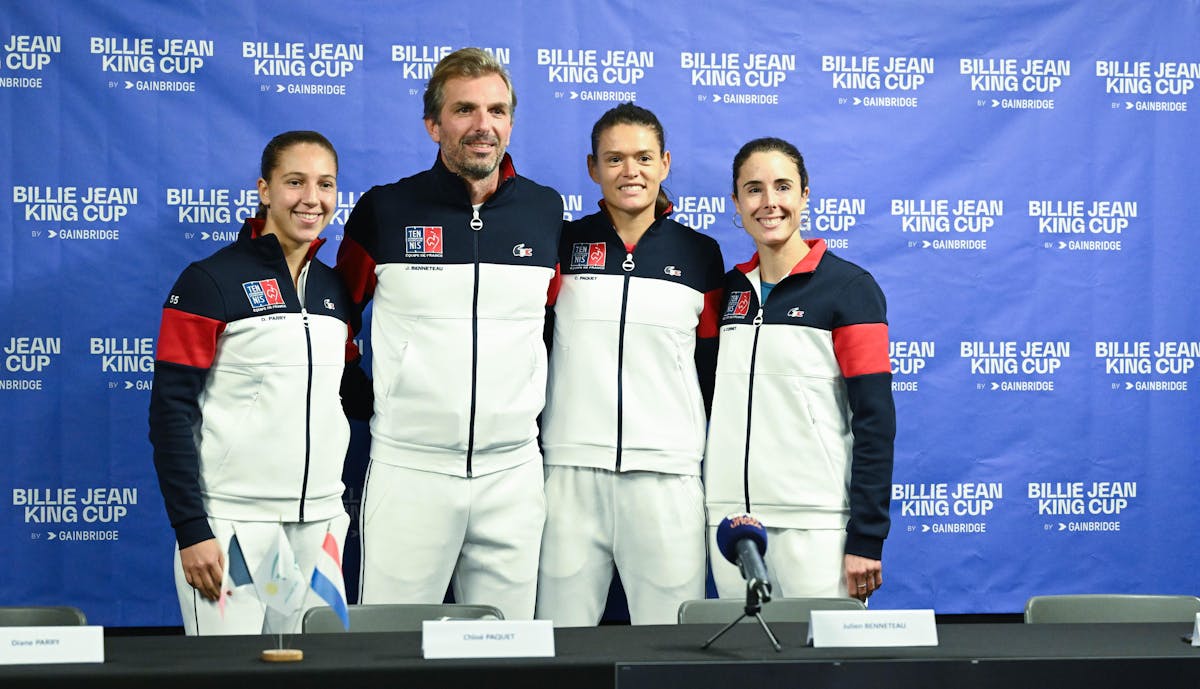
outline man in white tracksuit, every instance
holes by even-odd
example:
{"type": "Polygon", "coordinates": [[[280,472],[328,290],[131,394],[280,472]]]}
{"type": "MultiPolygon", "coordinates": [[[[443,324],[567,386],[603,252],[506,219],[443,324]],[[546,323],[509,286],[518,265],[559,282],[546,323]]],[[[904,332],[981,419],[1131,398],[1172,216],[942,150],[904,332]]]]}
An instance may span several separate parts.
{"type": "Polygon", "coordinates": [[[516,100],[504,68],[483,50],[467,48],[448,55],[436,66],[425,93],[425,125],[440,153],[431,169],[364,193],[348,221],[337,264],[359,312],[373,299],[372,338],[375,408],[371,426],[372,442],[362,508],[361,603],[441,602],[449,584],[457,602],[496,605],[508,619],[533,617],[537,567],[545,510],[537,421],[544,403],[547,359],[543,336],[547,304],[555,287],[562,204],[558,192],[518,175],[506,152],[516,100]]]}

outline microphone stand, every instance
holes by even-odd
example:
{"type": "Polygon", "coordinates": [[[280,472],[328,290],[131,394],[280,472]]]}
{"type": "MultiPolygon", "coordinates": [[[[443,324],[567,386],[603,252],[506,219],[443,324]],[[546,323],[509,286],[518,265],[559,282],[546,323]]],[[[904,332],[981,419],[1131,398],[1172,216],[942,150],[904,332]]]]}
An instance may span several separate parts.
{"type": "Polygon", "coordinates": [[[744,618],[752,616],[756,619],[776,652],[781,652],[781,646],[765,621],[761,614],[762,602],[770,602],[770,592],[760,593],[760,583],[756,580],[747,581],[747,596],[746,603],[743,613],[737,618],[728,624],[703,644],[700,649],[706,649],[727,632],[734,627],[744,618]]]}

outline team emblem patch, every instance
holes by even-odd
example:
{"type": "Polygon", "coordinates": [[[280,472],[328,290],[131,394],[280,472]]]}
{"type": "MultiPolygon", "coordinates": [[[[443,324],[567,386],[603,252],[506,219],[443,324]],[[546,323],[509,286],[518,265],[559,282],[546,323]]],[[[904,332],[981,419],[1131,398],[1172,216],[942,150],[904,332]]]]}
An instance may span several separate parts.
{"type": "Polygon", "coordinates": [[[256,312],[278,307],[285,306],[285,302],[276,279],[267,279],[265,280],[245,282],[242,285],[252,308],[256,312]]]}
{"type": "Polygon", "coordinates": [[[729,300],[724,317],[739,316],[744,316],[748,315],[750,304],[750,291],[735,291],[730,293],[729,300]]]}
{"type": "Polygon", "coordinates": [[[570,269],[604,269],[606,261],[606,244],[602,242],[593,243],[573,243],[570,265],[570,269]]]}
{"type": "Polygon", "coordinates": [[[412,257],[443,257],[442,226],[406,226],[405,231],[405,255],[412,257]]]}

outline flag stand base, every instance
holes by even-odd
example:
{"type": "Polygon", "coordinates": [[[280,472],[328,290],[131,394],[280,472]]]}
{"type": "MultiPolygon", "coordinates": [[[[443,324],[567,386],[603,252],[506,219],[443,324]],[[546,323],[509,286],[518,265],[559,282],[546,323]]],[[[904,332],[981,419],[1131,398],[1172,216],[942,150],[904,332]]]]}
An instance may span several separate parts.
{"type": "Polygon", "coordinates": [[[297,662],[303,660],[303,651],[300,649],[280,649],[267,649],[262,651],[260,655],[260,659],[265,662],[297,662]]]}

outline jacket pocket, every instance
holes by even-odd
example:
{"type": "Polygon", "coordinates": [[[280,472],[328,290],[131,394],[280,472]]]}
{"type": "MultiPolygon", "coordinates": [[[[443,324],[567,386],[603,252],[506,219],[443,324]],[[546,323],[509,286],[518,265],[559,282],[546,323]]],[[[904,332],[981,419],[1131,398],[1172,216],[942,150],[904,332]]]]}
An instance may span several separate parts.
{"type": "Polygon", "coordinates": [[[234,460],[262,422],[259,405],[264,379],[260,373],[233,368],[213,369],[205,394],[205,399],[202,410],[201,433],[201,456],[203,461],[202,472],[214,478],[228,469],[229,461],[234,460]]]}

